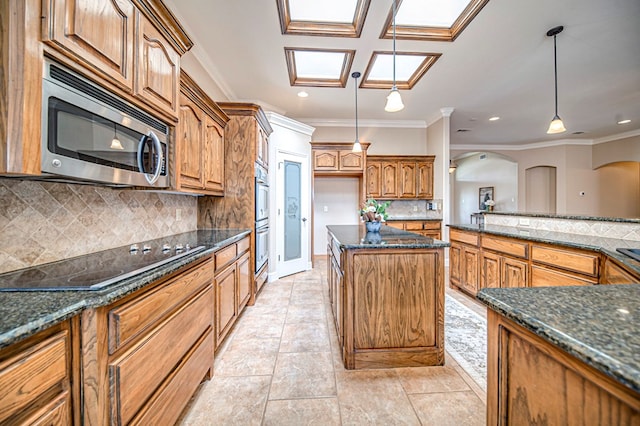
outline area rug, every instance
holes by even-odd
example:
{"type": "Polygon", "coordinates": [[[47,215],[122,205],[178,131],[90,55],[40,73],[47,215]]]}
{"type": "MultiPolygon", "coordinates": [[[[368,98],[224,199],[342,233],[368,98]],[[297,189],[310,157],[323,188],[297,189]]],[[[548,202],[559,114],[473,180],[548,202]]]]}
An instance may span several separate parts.
{"type": "Polygon", "coordinates": [[[486,390],[486,360],[487,348],[486,339],[487,335],[486,326],[486,320],[450,296],[446,296],[445,303],[445,349],[472,378],[481,388],[486,390]]]}

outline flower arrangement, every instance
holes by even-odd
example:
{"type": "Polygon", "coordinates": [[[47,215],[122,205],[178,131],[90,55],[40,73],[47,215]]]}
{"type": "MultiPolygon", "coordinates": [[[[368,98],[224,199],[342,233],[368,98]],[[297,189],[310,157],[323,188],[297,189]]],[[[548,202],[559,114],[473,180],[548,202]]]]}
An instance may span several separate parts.
{"type": "Polygon", "coordinates": [[[363,205],[363,207],[360,211],[361,218],[365,222],[384,222],[388,217],[386,210],[390,206],[390,201],[383,202],[379,202],[374,199],[368,199],[363,205]]]}
{"type": "Polygon", "coordinates": [[[485,201],[484,200],[484,204],[487,206],[493,207],[496,204],[494,200],[490,199],[489,199],[485,201]]]}

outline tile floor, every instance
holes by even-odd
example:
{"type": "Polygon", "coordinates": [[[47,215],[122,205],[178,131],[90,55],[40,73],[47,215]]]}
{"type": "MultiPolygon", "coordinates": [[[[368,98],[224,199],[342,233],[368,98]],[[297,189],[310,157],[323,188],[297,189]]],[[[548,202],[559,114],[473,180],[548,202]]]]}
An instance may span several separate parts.
{"type": "MultiPolygon", "coordinates": [[[[432,367],[347,371],[340,360],[331,310],[326,289],[326,262],[318,261],[314,270],[291,276],[266,285],[253,307],[247,307],[234,329],[216,355],[214,377],[200,387],[181,420],[183,425],[451,425],[485,425],[486,394],[447,353],[444,367],[432,367]]],[[[484,316],[484,309],[468,298],[448,289],[448,293],[484,316]]]]}

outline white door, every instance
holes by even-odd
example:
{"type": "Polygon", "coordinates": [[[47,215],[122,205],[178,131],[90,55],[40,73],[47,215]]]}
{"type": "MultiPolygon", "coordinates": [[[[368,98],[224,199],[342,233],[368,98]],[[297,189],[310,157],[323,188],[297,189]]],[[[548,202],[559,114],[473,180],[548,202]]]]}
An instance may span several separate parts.
{"type": "Polygon", "coordinates": [[[309,156],[302,154],[279,151],[277,155],[277,174],[276,195],[277,205],[276,214],[277,224],[276,229],[281,231],[276,233],[276,260],[278,277],[289,275],[310,269],[311,265],[310,252],[310,237],[311,233],[310,206],[309,156]]]}

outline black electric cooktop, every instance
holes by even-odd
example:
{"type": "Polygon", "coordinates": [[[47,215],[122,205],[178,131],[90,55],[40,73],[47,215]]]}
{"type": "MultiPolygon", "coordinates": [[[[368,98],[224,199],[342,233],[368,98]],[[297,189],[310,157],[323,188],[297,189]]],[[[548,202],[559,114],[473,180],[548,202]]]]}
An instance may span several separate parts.
{"type": "Polygon", "coordinates": [[[98,290],[106,287],[114,283],[204,249],[204,245],[197,245],[197,233],[188,233],[172,237],[111,249],[61,261],[36,266],[0,275],[0,291],[55,291],[78,290],[98,290]]]}

